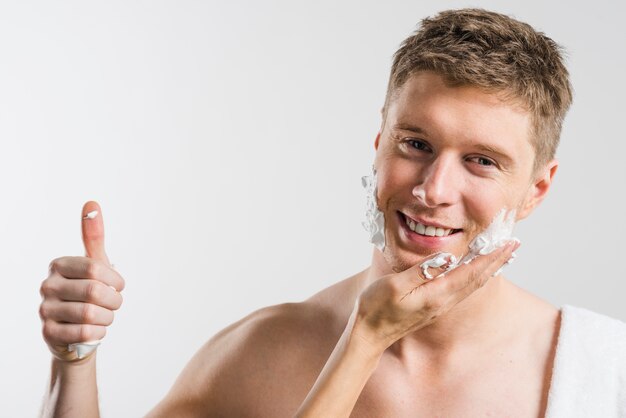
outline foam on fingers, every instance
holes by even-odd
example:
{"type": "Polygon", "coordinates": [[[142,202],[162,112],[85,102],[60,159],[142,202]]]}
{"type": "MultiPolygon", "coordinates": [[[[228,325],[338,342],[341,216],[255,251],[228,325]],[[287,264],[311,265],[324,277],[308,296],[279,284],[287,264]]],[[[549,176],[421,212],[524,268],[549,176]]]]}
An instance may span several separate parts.
{"type": "Polygon", "coordinates": [[[93,341],[89,341],[81,343],[74,343],[68,345],[68,351],[71,352],[76,351],[77,359],[81,359],[85,357],[90,353],[96,349],[101,342],[101,340],[95,340],[93,341]]]}

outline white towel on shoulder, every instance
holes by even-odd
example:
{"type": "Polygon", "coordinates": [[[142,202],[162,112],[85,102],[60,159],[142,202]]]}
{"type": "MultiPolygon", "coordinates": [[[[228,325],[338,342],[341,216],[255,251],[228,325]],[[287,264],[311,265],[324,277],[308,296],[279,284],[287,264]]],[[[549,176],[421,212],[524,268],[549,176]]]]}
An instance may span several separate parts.
{"type": "Polygon", "coordinates": [[[563,304],[560,330],[557,345],[546,414],[545,418],[626,418],[626,323],[616,319],[582,308],[563,304]]]}

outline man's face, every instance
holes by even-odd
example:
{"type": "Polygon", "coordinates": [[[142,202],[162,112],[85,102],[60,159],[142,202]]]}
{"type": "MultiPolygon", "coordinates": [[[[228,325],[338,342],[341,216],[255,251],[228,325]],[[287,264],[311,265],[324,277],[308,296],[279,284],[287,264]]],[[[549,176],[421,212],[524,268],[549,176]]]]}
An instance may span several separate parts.
{"type": "Polygon", "coordinates": [[[399,90],[389,106],[385,123],[375,144],[377,150],[375,164],[378,180],[378,206],[385,216],[386,258],[394,271],[401,271],[415,264],[428,255],[441,251],[450,252],[458,256],[465,254],[472,239],[489,225],[494,217],[502,208],[518,210],[518,219],[526,216],[546,191],[539,186],[533,172],[534,150],[530,142],[531,118],[528,112],[510,103],[503,102],[494,95],[484,93],[474,87],[448,87],[440,76],[430,72],[420,72],[410,78],[399,90]],[[417,232],[411,230],[407,217],[412,218],[417,232]]]}

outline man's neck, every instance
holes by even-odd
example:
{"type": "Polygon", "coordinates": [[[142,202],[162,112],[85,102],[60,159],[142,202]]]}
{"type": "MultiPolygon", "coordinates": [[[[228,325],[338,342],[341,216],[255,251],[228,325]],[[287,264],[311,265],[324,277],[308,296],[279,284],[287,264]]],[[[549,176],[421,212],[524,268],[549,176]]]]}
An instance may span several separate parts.
{"type": "MultiPolygon", "coordinates": [[[[496,343],[507,336],[502,334],[510,331],[510,323],[507,327],[507,318],[511,308],[512,295],[514,286],[500,276],[489,279],[485,285],[455,305],[439,317],[432,323],[404,337],[390,347],[393,352],[401,356],[417,350],[426,355],[435,357],[445,362],[456,357],[462,356],[470,350],[483,348],[491,342],[496,343]]],[[[361,290],[382,276],[394,273],[380,251],[374,249],[372,264],[362,277],[361,290]]]]}

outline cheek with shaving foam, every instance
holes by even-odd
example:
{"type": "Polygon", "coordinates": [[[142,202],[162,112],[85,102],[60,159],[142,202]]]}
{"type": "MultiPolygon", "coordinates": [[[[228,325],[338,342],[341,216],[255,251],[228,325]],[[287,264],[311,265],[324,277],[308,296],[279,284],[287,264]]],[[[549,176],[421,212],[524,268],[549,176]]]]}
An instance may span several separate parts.
{"type": "Polygon", "coordinates": [[[372,166],[372,175],[362,177],[362,185],[366,191],[366,208],[365,219],[362,223],[362,225],[369,234],[369,241],[375,245],[380,251],[383,251],[385,247],[385,238],[384,215],[379,209],[377,203],[377,175],[374,166],[372,166]]]}
{"type": "MultiPolygon", "coordinates": [[[[504,207],[498,213],[487,228],[476,236],[470,243],[468,247],[468,252],[458,260],[453,254],[447,253],[439,253],[435,254],[423,262],[420,266],[426,278],[431,279],[433,278],[428,269],[431,268],[444,268],[445,271],[436,277],[441,277],[448,271],[450,271],[462,264],[467,264],[480,255],[484,255],[489,254],[512,240],[520,242],[512,235],[515,224],[516,216],[516,210],[507,211],[504,207]]],[[[516,256],[514,253],[511,258],[505,265],[509,265],[516,256]]],[[[493,276],[500,274],[504,266],[501,267],[493,276]]]]}

